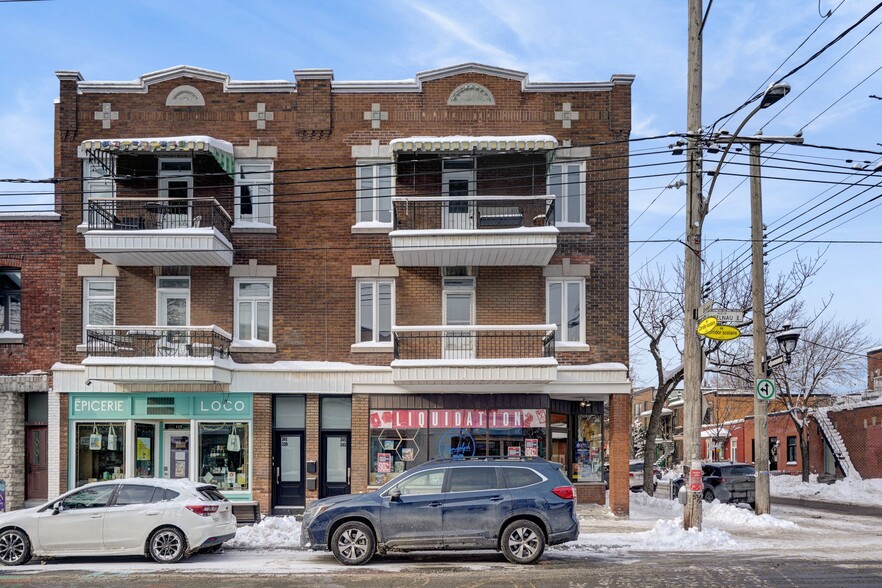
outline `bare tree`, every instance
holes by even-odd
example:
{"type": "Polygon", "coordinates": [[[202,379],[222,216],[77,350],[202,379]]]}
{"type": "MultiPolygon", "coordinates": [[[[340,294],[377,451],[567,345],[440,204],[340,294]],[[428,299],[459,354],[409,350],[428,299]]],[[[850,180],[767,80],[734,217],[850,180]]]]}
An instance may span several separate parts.
{"type": "MultiPolygon", "coordinates": [[[[632,313],[641,331],[655,368],[656,394],[653,400],[649,421],[646,427],[643,472],[644,480],[652,479],[656,440],[660,426],[662,411],[672,392],[683,379],[682,348],[683,297],[682,292],[683,277],[682,263],[676,263],[670,274],[661,266],[638,273],[632,284],[632,313]]],[[[766,281],[766,316],[773,317],[790,305],[821,267],[822,252],[812,258],[797,258],[788,272],[766,281]]],[[[731,264],[707,273],[715,276],[706,283],[717,307],[747,311],[752,307],[750,277],[739,265],[731,264]]],[[[742,367],[751,365],[734,349],[741,346],[705,338],[702,349],[708,358],[708,369],[719,373],[735,375],[742,373],[742,367]]],[[[742,338],[748,338],[752,320],[746,320],[735,326],[742,330],[742,338]]],[[[644,484],[643,490],[651,496],[654,491],[653,484],[644,484]]]]}

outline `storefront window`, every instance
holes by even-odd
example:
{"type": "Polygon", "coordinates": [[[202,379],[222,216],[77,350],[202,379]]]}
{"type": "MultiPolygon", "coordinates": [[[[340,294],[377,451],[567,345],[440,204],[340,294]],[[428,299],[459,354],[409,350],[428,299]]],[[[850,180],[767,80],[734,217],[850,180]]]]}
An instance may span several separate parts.
{"type": "Polygon", "coordinates": [[[577,426],[577,435],[573,465],[573,480],[578,482],[595,481],[602,481],[602,424],[600,415],[578,415],[577,426]]]}
{"type": "Polygon", "coordinates": [[[126,426],[124,422],[105,423],[77,423],[76,428],[76,486],[101,480],[120,479],[125,478],[125,461],[126,449],[125,445],[126,431],[126,426]]]}
{"type": "Polygon", "coordinates": [[[495,457],[546,457],[546,411],[541,409],[483,410],[404,410],[371,410],[370,485],[381,485],[403,472],[430,459],[452,459],[488,456],[495,457]]]}
{"type": "Polygon", "coordinates": [[[564,414],[551,414],[551,460],[562,465],[564,472],[567,471],[567,457],[569,445],[569,438],[568,415],[564,414]]]}
{"type": "Polygon", "coordinates": [[[199,428],[200,450],[199,459],[200,469],[199,476],[202,481],[215,485],[222,490],[231,491],[244,491],[250,488],[248,455],[249,449],[248,423],[239,422],[235,423],[200,423],[199,428]]]}
{"type": "Polygon", "coordinates": [[[150,478],[155,477],[156,453],[156,442],[155,435],[156,427],[152,424],[147,424],[135,423],[135,476],[142,478],[150,478]]]}

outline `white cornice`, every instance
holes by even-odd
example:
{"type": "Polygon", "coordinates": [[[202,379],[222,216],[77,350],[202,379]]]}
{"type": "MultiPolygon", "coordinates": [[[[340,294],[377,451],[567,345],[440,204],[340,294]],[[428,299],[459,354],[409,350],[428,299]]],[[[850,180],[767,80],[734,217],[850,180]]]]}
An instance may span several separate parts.
{"type": "Polygon", "coordinates": [[[147,93],[150,85],[183,77],[193,78],[222,84],[225,92],[296,92],[296,82],[282,80],[242,81],[232,80],[228,74],[211,70],[185,65],[180,65],[144,74],[134,81],[79,81],[78,88],[81,93],[147,93]]]}

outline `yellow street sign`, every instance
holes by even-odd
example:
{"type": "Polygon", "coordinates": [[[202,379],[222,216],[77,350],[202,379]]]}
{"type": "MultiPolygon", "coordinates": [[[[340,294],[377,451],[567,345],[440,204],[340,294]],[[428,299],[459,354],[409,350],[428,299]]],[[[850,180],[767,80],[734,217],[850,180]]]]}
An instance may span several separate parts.
{"type": "Polygon", "coordinates": [[[709,332],[713,330],[718,325],[718,321],[716,317],[710,316],[700,321],[696,332],[700,335],[705,335],[709,332]]]}
{"type": "Polygon", "coordinates": [[[741,334],[740,330],[737,328],[725,325],[718,325],[706,333],[704,333],[704,336],[712,339],[725,341],[734,339],[739,337],[741,334]]]}

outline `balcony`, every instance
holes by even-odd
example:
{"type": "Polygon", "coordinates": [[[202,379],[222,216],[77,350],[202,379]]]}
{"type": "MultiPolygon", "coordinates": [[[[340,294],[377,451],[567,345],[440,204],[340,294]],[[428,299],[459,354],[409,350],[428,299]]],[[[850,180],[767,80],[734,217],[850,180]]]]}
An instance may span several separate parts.
{"type": "Polygon", "coordinates": [[[554,196],[471,196],[441,197],[393,197],[393,230],[390,234],[392,249],[396,265],[429,267],[452,266],[546,266],[557,247],[558,230],[554,226],[554,196]]]}
{"type": "Polygon", "coordinates": [[[87,250],[108,262],[118,266],[232,266],[233,250],[230,229],[232,222],[230,216],[214,198],[195,198],[179,199],[117,198],[90,201],[85,246],[87,250]]]}
{"type": "Polygon", "coordinates": [[[105,380],[119,383],[152,382],[231,383],[231,367],[229,355],[232,336],[218,326],[207,326],[137,326],[87,327],[86,351],[88,356],[83,362],[86,367],[86,380],[105,380]]]}
{"type": "Polygon", "coordinates": [[[557,363],[555,359],[554,340],[555,325],[529,325],[477,326],[458,325],[454,326],[423,326],[393,327],[394,347],[393,380],[396,384],[411,388],[429,385],[466,384],[536,384],[547,383],[556,379],[557,363]]]}

